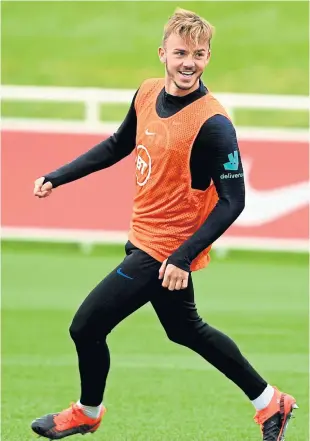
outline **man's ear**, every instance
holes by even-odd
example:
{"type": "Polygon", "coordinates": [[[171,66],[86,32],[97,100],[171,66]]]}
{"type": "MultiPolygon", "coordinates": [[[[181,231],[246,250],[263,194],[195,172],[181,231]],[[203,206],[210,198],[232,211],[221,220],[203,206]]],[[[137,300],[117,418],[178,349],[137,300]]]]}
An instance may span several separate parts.
{"type": "Polygon", "coordinates": [[[166,56],[165,51],[163,47],[159,47],[158,50],[158,55],[161,62],[164,63],[166,62],[166,56]]]}
{"type": "Polygon", "coordinates": [[[209,64],[211,56],[211,50],[209,49],[206,62],[205,65],[206,66],[209,64]]]}

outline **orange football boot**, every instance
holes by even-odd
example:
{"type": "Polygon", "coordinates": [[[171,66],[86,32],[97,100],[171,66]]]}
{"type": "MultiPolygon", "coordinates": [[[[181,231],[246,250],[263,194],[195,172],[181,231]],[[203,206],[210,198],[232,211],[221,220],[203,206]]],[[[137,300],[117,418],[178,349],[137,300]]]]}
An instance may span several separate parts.
{"type": "Polygon", "coordinates": [[[287,394],[281,392],[276,388],[274,387],[275,392],[269,405],[265,408],[256,412],[254,419],[256,423],[260,425],[263,438],[263,441],[284,441],[284,437],[290,418],[292,417],[293,409],[298,408],[295,398],[287,394]]]}
{"type": "Polygon", "coordinates": [[[96,420],[85,415],[81,409],[77,404],[72,404],[69,408],[62,411],[60,413],[48,414],[33,421],[31,425],[32,430],[39,435],[47,438],[51,440],[57,440],[72,435],[79,434],[94,433],[99,427],[107,408],[102,407],[100,414],[96,420]]]}

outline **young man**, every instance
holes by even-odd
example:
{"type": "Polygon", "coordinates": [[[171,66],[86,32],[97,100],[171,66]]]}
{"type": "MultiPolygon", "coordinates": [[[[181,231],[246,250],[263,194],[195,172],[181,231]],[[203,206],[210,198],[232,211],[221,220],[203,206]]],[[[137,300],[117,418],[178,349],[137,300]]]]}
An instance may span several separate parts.
{"type": "Polygon", "coordinates": [[[296,405],[295,399],[271,386],[254,370],[231,339],[202,320],[196,310],[191,272],[205,267],[209,261],[210,246],[235,220],[243,210],[245,197],[242,165],[234,128],[224,109],[209,92],[200,79],[210,59],[210,45],[213,29],[209,23],[192,12],[178,9],[165,26],[163,44],[159,51],[159,59],[165,66],[165,78],[146,80],[136,93],[126,118],[116,133],[67,165],[36,180],[34,194],[40,198],[49,196],[54,188],[115,164],[134,150],[136,158],[136,189],[129,238],[125,248],[126,257],[88,296],[77,311],[70,328],[70,334],[75,343],[78,356],[81,385],[81,399],[69,409],[43,416],[32,423],[32,429],[39,435],[52,439],[59,439],[74,434],[96,432],[106,411],[102,403],[110,362],[106,337],[116,325],[147,302],[151,302],[170,340],[191,349],[199,354],[237,385],[248,397],[256,409],[255,421],[260,425],[264,441],[279,441],[283,439],[287,424],[296,405]]]}

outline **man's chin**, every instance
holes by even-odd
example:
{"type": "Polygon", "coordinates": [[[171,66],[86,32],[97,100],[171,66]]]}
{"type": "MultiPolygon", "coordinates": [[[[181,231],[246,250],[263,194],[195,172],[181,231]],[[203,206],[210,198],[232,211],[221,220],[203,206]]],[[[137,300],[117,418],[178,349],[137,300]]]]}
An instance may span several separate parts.
{"type": "Polygon", "coordinates": [[[194,82],[189,83],[191,84],[183,84],[179,82],[175,81],[174,82],[175,86],[180,90],[185,90],[183,91],[189,90],[195,86],[196,81],[194,82]]]}

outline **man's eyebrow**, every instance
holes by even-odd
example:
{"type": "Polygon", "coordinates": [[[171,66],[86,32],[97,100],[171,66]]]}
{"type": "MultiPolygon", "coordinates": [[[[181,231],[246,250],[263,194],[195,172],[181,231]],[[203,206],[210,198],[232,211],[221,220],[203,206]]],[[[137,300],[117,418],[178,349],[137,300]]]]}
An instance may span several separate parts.
{"type": "MultiPolygon", "coordinates": [[[[204,48],[201,48],[196,50],[195,49],[194,53],[202,52],[206,52],[208,50],[204,48]]],[[[173,51],[187,52],[187,50],[183,48],[174,48],[173,51]]]]}

